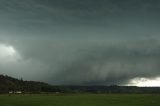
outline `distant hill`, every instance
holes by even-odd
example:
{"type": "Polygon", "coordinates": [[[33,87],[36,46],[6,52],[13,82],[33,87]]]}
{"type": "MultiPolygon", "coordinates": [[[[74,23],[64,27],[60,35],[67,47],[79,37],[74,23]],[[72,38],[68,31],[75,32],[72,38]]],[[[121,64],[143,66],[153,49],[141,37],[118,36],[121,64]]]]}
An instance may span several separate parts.
{"type": "Polygon", "coordinates": [[[21,91],[25,93],[33,93],[48,92],[52,92],[57,90],[52,86],[46,83],[41,82],[29,81],[23,81],[21,78],[20,80],[6,75],[0,75],[0,93],[8,93],[10,91],[21,91]]]}
{"type": "Polygon", "coordinates": [[[6,93],[20,91],[23,93],[53,93],[57,92],[62,93],[160,93],[160,87],[145,87],[127,86],[116,86],[118,85],[110,86],[84,86],[76,85],[78,86],[73,85],[73,86],[71,85],[53,86],[43,82],[29,81],[23,81],[22,79],[18,79],[5,75],[0,75],[0,94],[6,93]]]}

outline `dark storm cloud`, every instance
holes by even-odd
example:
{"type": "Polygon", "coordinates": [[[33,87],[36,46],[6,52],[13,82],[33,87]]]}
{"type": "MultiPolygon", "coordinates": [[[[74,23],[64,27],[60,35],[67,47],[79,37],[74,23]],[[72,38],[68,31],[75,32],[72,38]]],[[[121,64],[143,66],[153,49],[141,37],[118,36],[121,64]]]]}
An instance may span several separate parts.
{"type": "MultiPolygon", "coordinates": [[[[159,66],[159,40],[148,38],[150,39],[144,39],[139,41],[135,41],[122,43],[121,41],[117,42],[115,40],[114,44],[110,44],[113,40],[102,43],[102,40],[96,42],[99,43],[92,42],[92,40],[84,41],[82,45],[82,40],[74,42],[65,40],[58,42],[52,40],[48,40],[42,45],[43,39],[38,41],[34,40],[29,42],[30,45],[18,44],[22,46],[15,46],[24,51],[23,52],[25,60],[29,59],[34,64],[39,62],[42,64],[39,68],[46,72],[47,76],[46,80],[51,83],[56,84],[123,84],[127,83],[131,79],[137,77],[147,77],[151,78],[159,75],[159,70],[158,72],[159,66]],[[41,66],[46,67],[48,68],[42,68],[41,66]]],[[[26,44],[25,41],[22,43],[26,44]]]]}
{"type": "MultiPolygon", "coordinates": [[[[38,24],[37,26],[45,23],[47,24],[52,23],[57,23],[58,20],[58,24],[72,23],[80,23],[85,24],[90,23],[106,23],[111,21],[122,20],[122,18],[126,17],[130,19],[131,17],[136,18],[136,15],[144,16],[142,18],[147,18],[147,16],[153,15],[153,17],[156,16],[160,16],[157,14],[159,11],[159,1],[157,0],[153,1],[149,0],[133,0],[135,1],[127,0],[103,0],[99,1],[95,0],[65,0],[53,1],[49,0],[45,1],[41,0],[34,0],[24,1],[17,0],[7,1],[1,0],[1,12],[3,15],[2,17],[6,18],[5,16],[11,20],[9,21],[17,21],[14,23],[25,23],[30,22],[28,23],[34,25],[38,24]]],[[[141,19],[141,17],[137,18],[141,19]]]]}
{"type": "Polygon", "coordinates": [[[159,66],[160,60],[159,62],[160,54],[159,56],[160,51],[159,47],[160,45],[152,42],[143,42],[144,44],[143,46],[142,43],[134,44],[138,42],[134,42],[133,44],[128,43],[128,46],[124,45],[117,45],[109,47],[100,47],[90,48],[89,52],[86,53],[82,56],[69,64],[68,64],[61,69],[55,77],[55,81],[57,78],[59,82],[57,83],[68,84],[84,84],[89,85],[87,84],[93,85],[97,85],[98,84],[103,85],[103,84],[107,85],[114,84],[127,84],[129,80],[134,78],[139,77],[153,78],[159,76],[160,72],[159,71],[159,66]]]}
{"type": "Polygon", "coordinates": [[[130,79],[138,77],[145,77],[150,78],[160,76],[159,69],[159,52],[160,54],[159,45],[159,39],[160,16],[159,12],[160,8],[160,0],[84,0],[9,0],[0,0],[0,44],[3,44],[13,46],[14,48],[21,57],[14,63],[0,64],[0,72],[12,75],[18,77],[23,77],[24,79],[45,81],[54,84],[88,84],[92,85],[97,84],[126,84],[130,79]]]}
{"type": "Polygon", "coordinates": [[[1,16],[0,19],[1,27],[1,32],[14,35],[37,35],[41,36],[46,35],[58,36],[77,36],[75,37],[82,36],[90,36],[92,31],[94,36],[95,33],[99,36],[106,35],[117,35],[117,32],[121,37],[121,35],[130,36],[136,36],[150,34],[155,34],[159,33],[160,22],[159,19],[160,18],[159,11],[160,4],[158,0],[133,0],[135,1],[127,0],[99,0],[101,1],[93,0],[59,0],[53,1],[49,0],[45,1],[41,0],[31,0],[27,1],[21,0],[13,0],[11,1],[1,0],[0,7],[0,12],[1,16]],[[87,32],[85,34],[81,32],[87,32]],[[98,33],[95,31],[99,31],[98,33]]]}

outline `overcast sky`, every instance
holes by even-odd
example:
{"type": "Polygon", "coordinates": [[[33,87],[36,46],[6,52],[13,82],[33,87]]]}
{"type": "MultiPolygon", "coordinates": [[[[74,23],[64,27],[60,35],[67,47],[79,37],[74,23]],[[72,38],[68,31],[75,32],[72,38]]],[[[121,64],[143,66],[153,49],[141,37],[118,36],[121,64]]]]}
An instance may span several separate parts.
{"type": "Polygon", "coordinates": [[[147,78],[152,79],[160,77],[160,25],[160,0],[0,0],[0,74],[6,74],[18,78],[22,78],[25,80],[43,81],[51,84],[58,85],[66,84],[73,85],[124,85],[129,84],[130,80],[137,78],[147,78]]]}

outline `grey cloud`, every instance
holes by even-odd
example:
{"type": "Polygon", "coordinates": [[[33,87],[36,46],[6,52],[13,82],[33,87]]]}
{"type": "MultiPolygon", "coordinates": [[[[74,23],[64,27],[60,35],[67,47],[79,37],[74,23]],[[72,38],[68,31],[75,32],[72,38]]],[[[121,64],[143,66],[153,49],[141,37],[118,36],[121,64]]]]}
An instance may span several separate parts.
{"type": "MultiPolygon", "coordinates": [[[[63,68],[63,69],[59,71],[58,76],[56,75],[54,80],[58,79],[56,83],[67,84],[89,84],[94,85],[100,84],[100,85],[121,84],[127,84],[129,80],[138,77],[143,77],[150,78],[154,77],[159,76],[160,72],[159,71],[159,59],[160,57],[159,52],[160,52],[159,48],[159,44],[158,43],[157,47],[138,47],[138,46],[131,48],[127,48],[122,46],[110,47],[109,48],[103,47],[100,49],[97,48],[83,55],[82,58],[77,59],[70,64],[64,67],[63,68]]],[[[148,45],[154,45],[149,43],[148,45]]]]}
{"type": "Polygon", "coordinates": [[[13,46],[21,56],[21,59],[16,63],[10,63],[5,65],[0,64],[0,72],[12,75],[16,77],[22,77],[29,80],[38,80],[48,82],[54,84],[121,84],[126,84],[131,79],[137,77],[143,77],[152,78],[160,75],[159,71],[159,52],[160,54],[159,45],[159,37],[160,17],[159,13],[160,1],[158,0],[84,0],[13,0],[9,1],[5,0],[0,0],[0,44],[7,44],[13,46]]]}
{"type": "Polygon", "coordinates": [[[88,22],[96,23],[96,21],[98,21],[102,23],[101,20],[106,20],[106,18],[110,21],[114,20],[113,21],[117,20],[117,16],[119,19],[123,18],[127,16],[127,14],[131,16],[130,18],[134,16],[134,15],[138,15],[142,16],[146,12],[150,14],[151,12],[157,14],[158,12],[159,5],[159,1],[155,0],[154,2],[150,0],[145,1],[141,0],[133,0],[135,1],[127,0],[103,0],[99,1],[95,0],[87,0],[83,1],[75,0],[68,0],[50,1],[52,0],[44,1],[40,0],[20,1],[19,0],[7,1],[1,0],[1,12],[5,14],[2,15],[8,15],[13,14],[11,19],[15,19],[18,21],[23,22],[27,21],[33,23],[34,20],[35,24],[38,20],[44,23],[44,19],[47,22],[52,22],[54,23],[58,21],[60,25],[60,21],[73,23],[76,22],[85,22],[90,21],[88,22]]]}
{"type": "Polygon", "coordinates": [[[136,32],[141,33],[137,35],[142,35],[148,33],[157,34],[159,25],[160,21],[159,20],[160,17],[159,12],[159,1],[157,0],[153,1],[149,0],[133,0],[135,1],[127,0],[103,0],[99,1],[95,0],[85,0],[81,1],[77,0],[60,0],[56,1],[46,0],[48,1],[36,0],[25,1],[13,0],[11,1],[1,0],[0,7],[1,7],[0,12],[1,16],[0,19],[1,27],[0,25],[1,30],[5,33],[10,33],[14,35],[31,35],[35,34],[38,35],[42,35],[49,34],[53,36],[57,35],[61,36],[61,32],[65,32],[68,28],[73,29],[67,32],[74,32],[77,28],[79,32],[86,31],[80,29],[87,28],[91,33],[93,27],[106,30],[106,32],[112,33],[118,35],[114,32],[119,32],[128,36],[132,33],[135,37],[137,34],[136,32]]]}
{"type": "MultiPolygon", "coordinates": [[[[47,82],[54,84],[70,84],[70,85],[74,84],[91,85],[98,84],[102,85],[119,84],[123,84],[121,85],[127,84],[129,80],[138,77],[154,78],[155,77],[160,76],[159,68],[160,48],[159,40],[155,40],[158,38],[149,38],[137,41],[133,40],[129,40],[123,43],[122,44],[122,40],[117,41],[117,42],[113,40],[109,41],[105,40],[103,44],[102,39],[96,43],[91,40],[87,40],[82,43],[82,40],[76,40],[76,42],[64,39],[65,40],[59,39],[54,40],[52,39],[45,39],[43,38],[36,41],[36,36],[34,39],[32,36],[32,40],[25,39],[25,42],[21,39],[19,43],[12,43],[16,48],[22,55],[23,59],[22,61],[30,60],[29,63],[24,65],[26,71],[28,66],[32,68],[30,70],[38,72],[45,73],[42,79],[47,82]],[[110,43],[114,41],[114,45],[110,43]],[[36,65],[40,63],[42,65],[36,65]]],[[[37,73],[34,73],[31,75],[36,76],[37,73]]],[[[39,79],[34,77],[37,81],[39,79]]],[[[27,79],[27,73],[25,77],[27,79]]],[[[22,69],[25,73],[27,72],[22,69]]],[[[30,73],[32,71],[27,71],[30,73]]]]}

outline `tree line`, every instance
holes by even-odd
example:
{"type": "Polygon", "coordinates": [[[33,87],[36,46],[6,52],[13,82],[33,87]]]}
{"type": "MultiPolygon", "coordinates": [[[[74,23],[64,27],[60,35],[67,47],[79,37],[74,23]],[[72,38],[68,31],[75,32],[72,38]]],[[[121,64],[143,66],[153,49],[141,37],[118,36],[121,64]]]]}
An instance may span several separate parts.
{"type": "Polygon", "coordinates": [[[54,86],[43,82],[29,81],[23,81],[23,79],[18,79],[5,75],[0,75],[0,94],[8,93],[12,91],[21,91],[23,93],[160,93],[160,87],[145,87],[127,86],[119,86],[115,85],[109,86],[84,86],[76,85],[78,86],[72,85],[74,86],[70,85],[54,86]]]}

